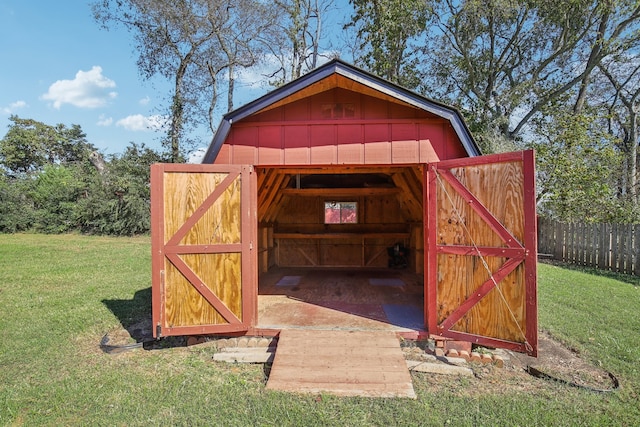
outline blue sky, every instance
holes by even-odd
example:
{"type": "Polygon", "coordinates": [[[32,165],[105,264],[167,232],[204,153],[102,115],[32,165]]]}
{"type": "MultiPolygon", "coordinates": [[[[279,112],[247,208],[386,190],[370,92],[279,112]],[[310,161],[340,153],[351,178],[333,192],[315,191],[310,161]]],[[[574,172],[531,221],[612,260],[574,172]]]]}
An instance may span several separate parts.
{"type": "MultiPolygon", "coordinates": [[[[149,129],[158,123],[159,107],[171,91],[170,83],[161,80],[143,81],[138,72],[132,37],[124,28],[104,30],[93,20],[89,2],[80,0],[0,0],[0,50],[3,60],[0,66],[0,138],[4,137],[8,129],[10,114],[32,119],[51,125],[61,123],[67,126],[79,124],[86,134],[88,141],[107,154],[122,153],[130,142],[143,143],[152,148],[159,149],[162,132],[149,129]]],[[[244,89],[236,101],[237,107],[266,92],[267,88],[257,86],[251,90],[244,89]]],[[[207,129],[194,134],[202,146],[207,146],[213,136],[207,129]]]]}
{"type": "MultiPolygon", "coordinates": [[[[87,135],[87,139],[105,154],[122,153],[130,142],[142,143],[157,150],[161,149],[160,139],[164,134],[157,129],[164,100],[171,95],[171,82],[159,79],[145,81],[138,74],[133,38],[127,30],[121,27],[108,30],[102,29],[93,19],[89,0],[0,0],[0,53],[3,60],[0,66],[0,139],[7,133],[11,113],[26,119],[33,119],[49,125],[63,124],[69,127],[74,124],[80,125],[87,135]]],[[[247,73],[237,82],[234,103],[237,108],[271,90],[259,73],[247,73]]],[[[334,15],[324,22],[325,28],[335,29],[333,36],[340,33],[343,18],[351,14],[346,0],[337,0],[334,15]]],[[[213,135],[207,127],[191,135],[201,148],[208,146],[213,135]]]]}

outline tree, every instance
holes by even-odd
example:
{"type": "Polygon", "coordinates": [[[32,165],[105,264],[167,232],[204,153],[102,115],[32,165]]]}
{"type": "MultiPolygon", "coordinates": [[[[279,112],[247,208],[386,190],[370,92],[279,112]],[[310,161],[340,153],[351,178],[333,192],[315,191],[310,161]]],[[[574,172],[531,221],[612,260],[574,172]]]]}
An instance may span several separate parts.
{"type": "Polygon", "coordinates": [[[219,83],[223,81],[227,82],[226,113],[234,109],[235,84],[239,70],[252,67],[261,62],[264,56],[265,44],[260,41],[262,33],[272,26],[276,18],[276,8],[271,8],[257,0],[220,0],[216,2],[210,2],[207,13],[207,21],[214,35],[214,39],[195,60],[200,72],[207,75],[211,83],[212,94],[209,102],[208,115],[209,128],[215,132],[214,113],[218,104],[219,83]]]}
{"type": "Polygon", "coordinates": [[[618,53],[638,41],[640,34],[633,30],[640,21],[638,5],[630,0],[581,0],[569,2],[498,0],[485,1],[471,0],[462,1],[444,0],[436,6],[433,30],[426,41],[426,52],[432,53],[424,64],[429,81],[425,89],[459,106],[466,112],[472,127],[479,134],[492,132],[512,139],[520,137],[525,126],[544,109],[567,94],[575,95],[573,111],[580,114],[592,72],[607,56],[618,53]]]}
{"type": "Polygon", "coordinates": [[[621,55],[609,61],[603,61],[598,68],[599,73],[604,77],[609,96],[603,98],[602,104],[608,113],[607,128],[610,133],[619,139],[619,149],[624,156],[621,175],[619,181],[619,190],[622,196],[628,198],[630,203],[637,204],[639,195],[638,186],[638,146],[639,142],[638,127],[638,115],[640,108],[640,56],[636,55],[621,55]]]}
{"type": "Polygon", "coordinates": [[[170,124],[166,133],[172,161],[182,160],[182,147],[187,128],[208,121],[212,129],[212,113],[218,100],[217,94],[218,74],[226,70],[228,78],[228,106],[232,109],[236,68],[250,66],[256,62],[254,50],[258,44],[254,40],[262,24],[259,18],[265,15],[266,5],[256,0],[101,0],[93,4],[94,18],[106,28],[112,23],[121,24],[134,34],[138,56],[137,64],[143,78],[148,79],[156,75],[173,80],[173,87],[169,109],[170,124]]]}
{"type": "Polygon", "coordinates": [[[631,49],[637,48],[640,41],[640,36],[637,26],[640,22],[640,5],[637,1],[621,0],[601,0],[592,5],[593,21],[586,42],[587,47],[583,58],[584,68],[574,108],[574,113],[580,113],[584,106],[592,72],[603,63],[606,58],[611,58],[623,54],[631,49]]]}
{"type": "Polygon", "coordinates": [[[578,115],[560,106],[551,106],[556,110],[564,110],[565,114],[543,114],[541,118],[535,120],[535,134],[539,139],[534,143],[530,143],[530,147],[536,149],[538,193],[537,197],[538,207],[541,214],[569,222],[625,222],[633,219],[629,214],[624,212],[623,205],[617,197],[617,181],[621,158],[616,146],[617,140],[601,126],[599,116],[588,111],[578,115]]]}
{"type": "Polygon", "coordinates": [[[50,164],[45,166],[43,170],[39,172],[35,178],[33,187],[29,195],[34,207],[34,216],[31,230],[39,232],[52,233],[62,233],[71,231],[76,229],[76,203],[84,187],[83,176],[76,167],[50,164]]]}
{"type": "Polygon", "coordinates": [[[31,227],[33,223],[34,213],[33,203],[28,196],[33,186],[33,181],[10,176],[6,175],[0,168],[0,233],[11,233],[28,231],[31,227]]]}
{"type": "Polygon", "coordinates": [[[93,145],[87,142],[86,135],[78,124],[69,128],[61,124],[50,126],[32,119],[22,119],[17,116],[13,115],[8,119],[14,123],[9,126],[9,130],[5,136],[0,142],[0,164],[13,173],[22,174],[40,171],[46,165],[60,164],[65,165],[75,162],[86,160],[92,151],[96,149],[93,145]]]}
{"type": "Polygon", "coordinates": [[[168,161],[164,156],[149,148],[132,143],[122,155],[111,155],[105,161],[92,144],[88,143],[80,126],[74,125],[69,128],[61,124],[52,126],[30,119],[21,119],[12,115],[13,124],[0,144],[0,232],[32,231],[50,233],[59,233],[77,231],[94,234],[131,235],[149,232],[150,225],[150,164],[168,161]]]}
{"type": "Polygon", "coordinates": [[[80,231],[92,234],[127,235],[134,235],[150,232],[150,164],[167,161],[161,154],[145,146],[132,143],[122,155],[114,155],[107,158],[104,174],[91,173],[87,174],[86,184],[83,195],[77,201],[75,212],[75,221],[80,231]]]}
{"type": "Polygon", "coordinates": [[[325,19],[334,6],[334,0],[275,0],[277,14],[274,25],[267,28],[263,35],[263,41],[278,63],[278,68],[269,78],[276,78],[270,82],[277,86],[298,78],[305,72],[317,67],[321,54],[322,43],[325,37],[325,19]]]}
{"type": "Polygon", "coordinates": [[[430,15],[429,3],[422,0],[349,0],[354,8],[354,14],[351,21],[345,28],[352,27],[356,29],[356,35],[361,54],[355,61],[362,65],[372,72],[392,82],[411,88],[417,87],[419,79],[419,74],[416,69],[419,59],[418,51],[412,48],[411,41],[416,39],[425,32],[427,19],[430,15]]]}

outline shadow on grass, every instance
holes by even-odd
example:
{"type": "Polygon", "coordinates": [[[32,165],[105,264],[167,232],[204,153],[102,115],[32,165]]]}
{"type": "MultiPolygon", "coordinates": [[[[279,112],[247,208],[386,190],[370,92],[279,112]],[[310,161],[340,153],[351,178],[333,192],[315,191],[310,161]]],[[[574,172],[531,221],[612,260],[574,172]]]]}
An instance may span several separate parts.
{"type": "Polygon", "coordinates": [[[105,335],[100,346],[105,352],[114,353],[139,347],[141,345],[147,350],[186,346],[186,337],[164,337],[157,339],[153,338],[152,310],[152,291],[150,287],[135,292],[133,299],[124,299],[102,300],[103,304],[115,315],[122,325],[122,331],[115,331],[105,335]],[[138,346],[126,343],[129,338],[134,339],[138,346]],[[129,335],[124,337],[121,335],[129,335]]]}
{"type": "Polygon", "coordinates": [[[582,266],[571,264],[556,260],[545,259],[538,262],[555,266],[574,271],[582,272],[588,274],[604,277],[630,284],[637,287],[640,287],[640,277],[632,275],[615,272],[607,270],[603,270],[592,267],[582,266]]]}
{"type": "Polygon", "coordinates": [[[120,299],[108,300],[102,300],[103,304],[116,316],[124,328],[127,328],[147,318],[151,319],[151,314],[152,292],[150,287],[135,292],[133,298],[124,300],[120,299]]]}

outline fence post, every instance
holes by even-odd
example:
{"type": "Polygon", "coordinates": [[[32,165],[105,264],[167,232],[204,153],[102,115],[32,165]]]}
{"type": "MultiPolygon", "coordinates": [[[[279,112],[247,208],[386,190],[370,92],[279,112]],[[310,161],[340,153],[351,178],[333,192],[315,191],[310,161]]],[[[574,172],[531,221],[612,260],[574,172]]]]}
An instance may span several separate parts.
{"type": "Polygon", "coordinates": [[[555,230],[555,242],[553,253],[555,259],[560,260],[564,260],[563,253],[563,245],[565,237],[564,236],[564,231],[560,222],[555,222],[554,226],[555,230]]]}
{"type": "Polygon", "coordinates": [[[634,228],[634,252],[633,250],[634,256],[634,273],[636,276],[640,276],[640,225],[635,223],[634,228]]]}

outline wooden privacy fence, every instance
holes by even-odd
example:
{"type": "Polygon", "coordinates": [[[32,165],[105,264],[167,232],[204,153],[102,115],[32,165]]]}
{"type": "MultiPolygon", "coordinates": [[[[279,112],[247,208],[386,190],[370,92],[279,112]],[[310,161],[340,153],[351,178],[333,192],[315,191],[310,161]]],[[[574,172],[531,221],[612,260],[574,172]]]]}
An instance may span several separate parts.
{"type": "Polygon", "coordinates": [[[538,251],[541,256],[550,256],[554,259],[578,265],[588,266],[640,276],[640,224],[596,224],[562,223],[551,220],[540,218],[538,224],[538,251]]]}

